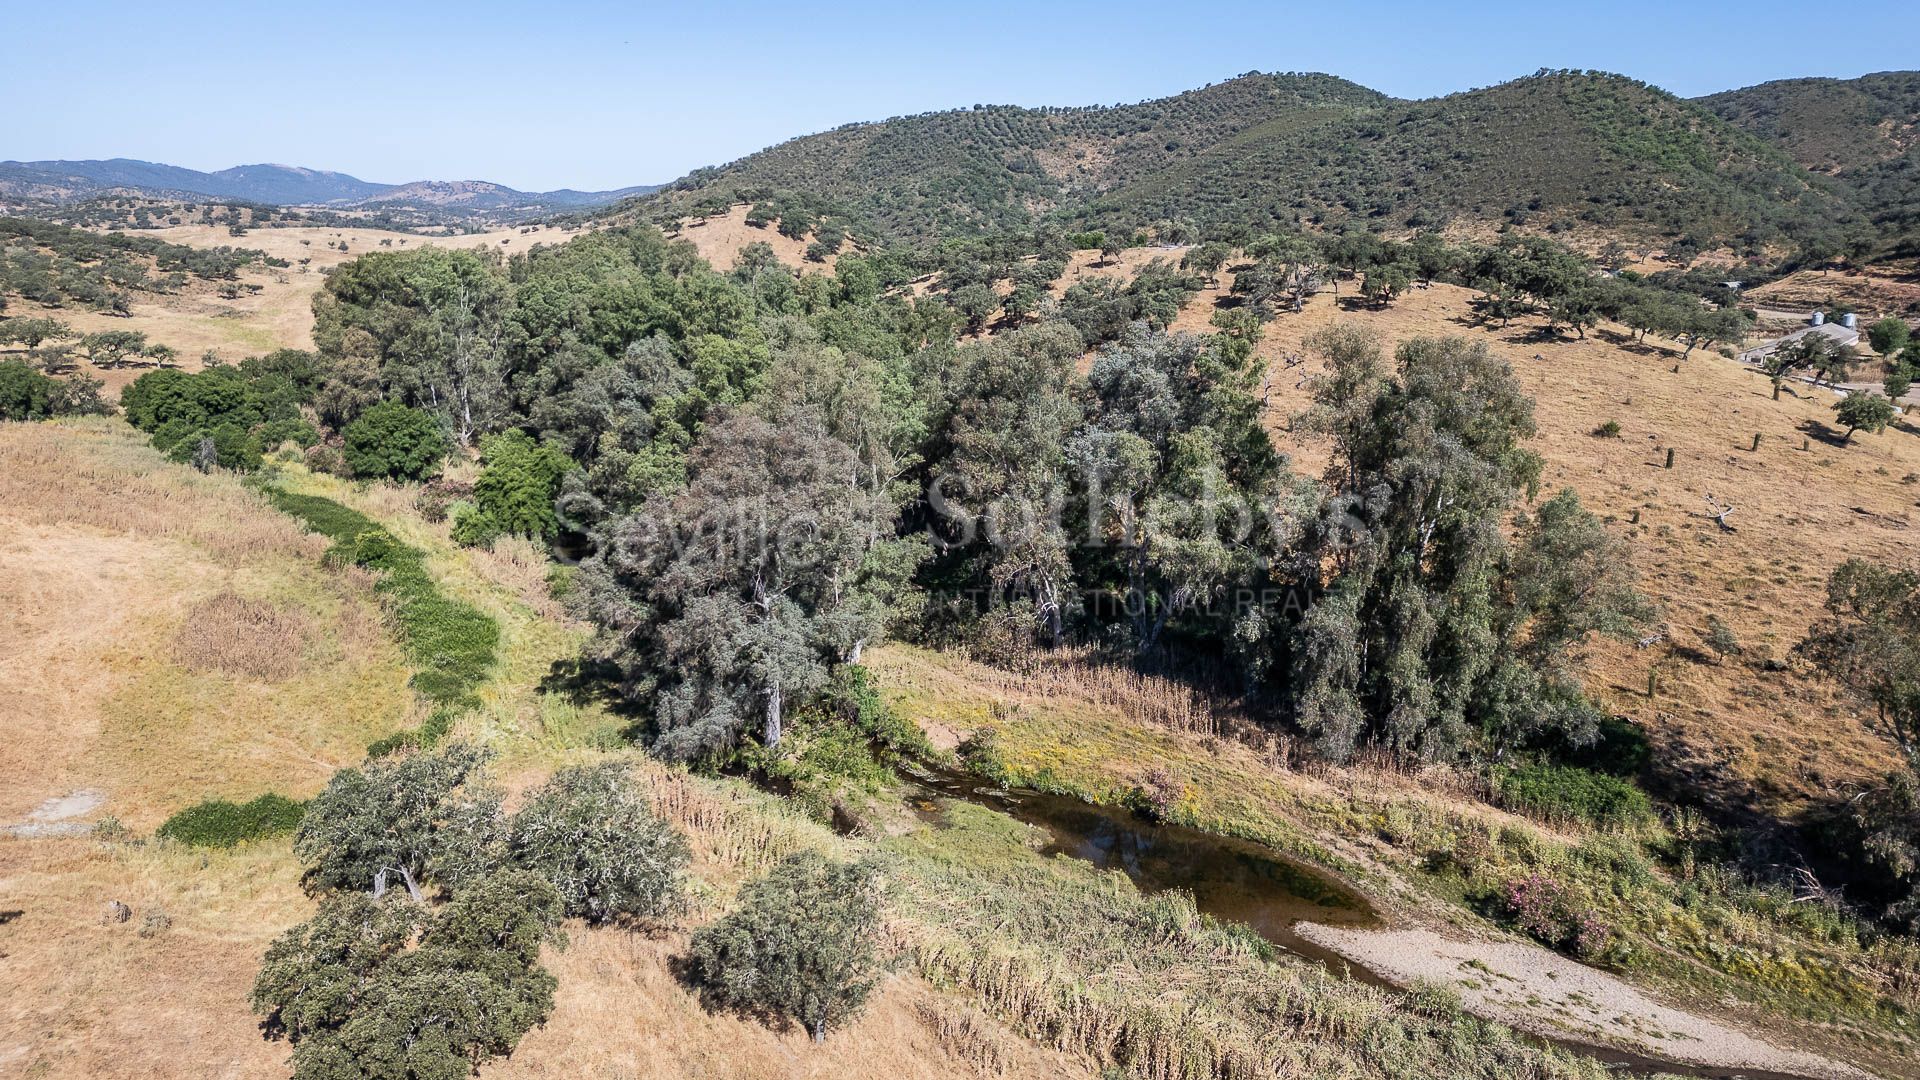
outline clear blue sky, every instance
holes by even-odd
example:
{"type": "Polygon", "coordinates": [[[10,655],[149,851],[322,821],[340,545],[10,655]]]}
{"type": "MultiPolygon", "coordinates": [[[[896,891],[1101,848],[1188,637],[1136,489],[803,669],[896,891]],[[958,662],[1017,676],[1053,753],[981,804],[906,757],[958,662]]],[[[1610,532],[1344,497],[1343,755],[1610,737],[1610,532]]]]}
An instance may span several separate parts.
{"type": "Polygon", "coordinates": [[[488,179],[524,189],[603,188],[670,180],[699,165],[721,163],[788,137],[859,120],[978,103],[1101,105],[1161,96],[1251,70],[1331,72],[1400,97],[1426,97],[1498,82],[1550,66],[1617,70],[1688,96],[1795,75],[1847,76],[1920,64],[1920,1],[1827,4],[1634,2],[1566,7],[1558,3],[1144,3],[710,3],[495,2],[147,3],[130,0],[9,0],[0,27],[0,159],[136,157],[203,169],[269,161],[345,171],[369,180],[488,179]]]}

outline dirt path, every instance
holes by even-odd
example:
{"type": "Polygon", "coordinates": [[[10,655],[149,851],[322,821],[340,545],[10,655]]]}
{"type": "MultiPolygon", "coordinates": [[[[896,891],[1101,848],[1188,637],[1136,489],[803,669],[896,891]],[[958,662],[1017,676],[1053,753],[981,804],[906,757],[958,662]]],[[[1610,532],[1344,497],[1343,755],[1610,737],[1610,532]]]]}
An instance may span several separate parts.
{"type": "Polygon", "coordinates": [[[1302,923],[1294,928],[1303,937],[1402,987],[1421,982],[1445,985],[1456,991],[1469,1011],[1548,1038],[1583,1042],[1700,1066],[1839,1080],[1863,1080],[1871,1074],[1806,1051],[1781,1049],[1726,1023],[1667,1006],[1618,978],[1531,944],[1512,940],[1455,940],[1426,929],[1357,930],[1302,923]]]}

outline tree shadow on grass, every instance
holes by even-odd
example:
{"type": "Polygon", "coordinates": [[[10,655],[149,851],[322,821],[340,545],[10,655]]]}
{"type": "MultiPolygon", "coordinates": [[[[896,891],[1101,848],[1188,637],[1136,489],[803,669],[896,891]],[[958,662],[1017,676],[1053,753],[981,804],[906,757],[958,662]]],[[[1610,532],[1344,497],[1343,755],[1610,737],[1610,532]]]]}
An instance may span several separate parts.
{"type": "Polygon", "coordinates": [[[759,1024],[773,1031],[785,1034],[800,1027],[785,1014],[763,1006],[750,1007],[726,1000],[717,989],[703,978],[691,953],[669,957],[667,964],[670,975],[690,994],[694,995],[703,1009],[710,1014],[731,1016],[759,1024]]]}
{"type": "Polygon", "coordinates": [[[1805,435],[1835,448],[1847,446],[1846,433],[1817,419],[1806,419],[1797,424],[1797,429],[1805,435]]]}
{"type": "Polygon", "coordinates": [[[1638,355],[1659,356],[1668,355],[1665,349],[1636,339],[1633,335],[1612,330],[1603,327],[1594,329],[1594,336],[1608,344],[1620,349],[1638,355]]]}
{"type": "Polygon", "coordinates": [[[642,704],[622,693],[619,670],[606,661],[578,657],[554,661],[538,685],[538,693],[559,698],[576,707],[599,705],[611,715],[624,721],[621,731],[622,738],[633,739],[648,733],[652,718],[642,704]]]}

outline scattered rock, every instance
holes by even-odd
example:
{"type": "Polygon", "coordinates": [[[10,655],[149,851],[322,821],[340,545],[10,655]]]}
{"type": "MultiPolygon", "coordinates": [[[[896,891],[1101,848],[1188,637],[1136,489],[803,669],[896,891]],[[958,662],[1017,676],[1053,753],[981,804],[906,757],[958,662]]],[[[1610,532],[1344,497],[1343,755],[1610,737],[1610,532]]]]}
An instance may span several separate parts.
{"type": "Polygon", "coordinates": [[[105,793],[92,789],[81,789],[60,797],[48,799],[32,812],[25,823],[0,826],[0,835],[8,835],[22,839],[31,839],[86,835],[92,827],[86,822],[74,820],[99,808],[105,801],[105,793]]]}

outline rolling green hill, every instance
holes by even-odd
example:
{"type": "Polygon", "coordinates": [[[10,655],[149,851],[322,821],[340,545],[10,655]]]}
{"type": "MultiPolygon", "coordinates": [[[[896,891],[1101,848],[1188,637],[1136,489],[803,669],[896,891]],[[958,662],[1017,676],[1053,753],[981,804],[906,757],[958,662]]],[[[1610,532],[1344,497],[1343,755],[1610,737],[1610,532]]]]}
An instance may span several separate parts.
{"type": "Polygon", "coordinates": [[[1663,91],[1619,76],[1557,71],[1428,101],[1392,102],[1311,123],[1273,121],[1091,204],[1087,216],[1101,225],[1186,217],[1201,225],[1363,221],[1391,229],[1455,219],[1581,221],[1620,232],[1652,236],[1735,237],[1754,229],[1764,241],[1813,220],[1846,218],[1851,212],[1781,152],[1663,91]]]}
{"type": "Polygon", "coordinates": [[[1691,234],[1703,241],[1769,242],[1865,221],[1841,188],[1804,170],[1784,149],[1696,104],[1624,77],[1590,72],[1543,72],[1508,83],[1424,101],[1400,101],[1333,76],[1252,74],[1168,98],[1122,106],[1069,109],[982,107],[858,124],[792,140],[723,166],[697,171],[658,195],[622,207],[665,219],[729,200],[788,196],[845,219],[857,235],[899,242],[1052,223],[1121,229],[1182,220],[1211,231],[1299,223],[1335,226],[1354,221],[1393,230],[1449,221],[1581,222],[1651,239],[1691,234]]]}
{"type": "Polygon", "coordinates": [[[1376,108],[1387,98],[1352,82],[1325,75],[1271,75],[1255,73],[1167,98],[1123,106],[1044,109],[986,106],[857,124],[791,140],[721,167],[698,170],[645,203],[671,217],[712,196],[752,198],[763,192],[791,192],[810,197],[852,220],[856,227],[888,239],[922,239],[955,231],[982,232],[1030,225],[1037,216],[1082,205],[1108,191],[1152,177],[1248,131],[1272,123],[1302,122],[1376,108]]]}
{"type": "Polygon", "coordinates": [[[1882,236],[1904,237],[1910,249],[1920,243],[1920,71],[1876,73],[1850,80],[1815,78],[1783,80],[1699,98],[1698,104],[1785,151],[1806,169],[1830,175],[1847,197],[1869,215],[1882,236]]]}

